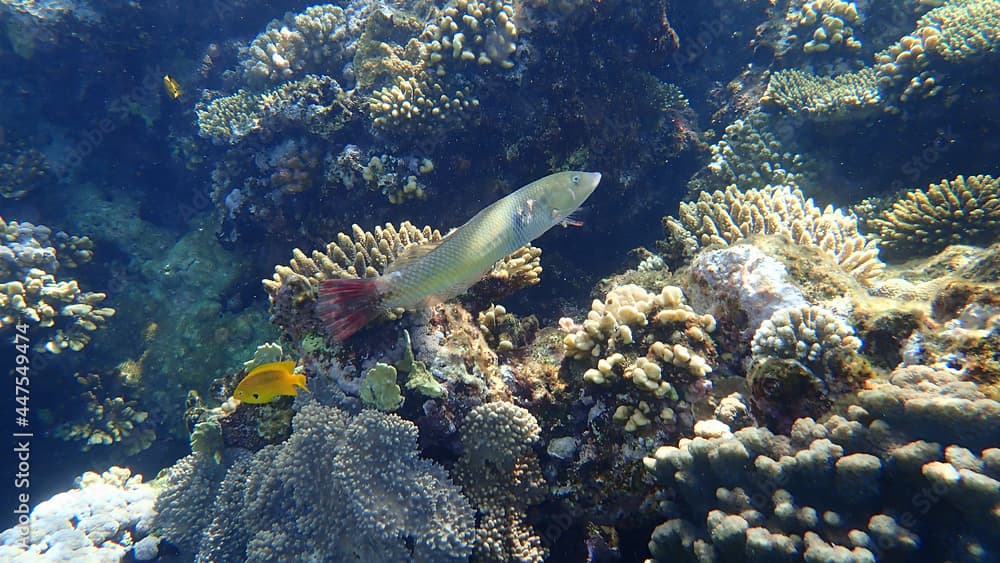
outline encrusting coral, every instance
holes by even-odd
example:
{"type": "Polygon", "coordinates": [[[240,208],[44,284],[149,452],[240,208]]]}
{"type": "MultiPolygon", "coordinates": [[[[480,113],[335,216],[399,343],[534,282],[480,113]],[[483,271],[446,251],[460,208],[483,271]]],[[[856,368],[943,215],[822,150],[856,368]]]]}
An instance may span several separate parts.
{"type": "Polygon", "coordinates": [[[857,218],[829,205],[821,210],[811,199],[806,199],[800,190],[791,186],[767,186],[761,189],[739,190],[733,185],[725,190],[699,194],[698,201],[680,204],[679,220],[669,217],[664,219],[664,225],[671,236],[687,249],[715,245],[730,245],[756,234],[782,234],[796,244],[817,247],[834,259],[839,266],[863,284],[871,284],[882,272],[884,265],[878,258],[878,243],[859,232],[857,218]]]}
{"type": "Polygon", "coordinates": [[[61,266],[72,266],[89,261],[92,255],[93,243],[85,237],[73,237],[61,232],[54,232],[47,227],[14,221],[7,222],[0,218],[0,332],[10,331],[16,323],[47,329],[32,341],[46,351],[57,354],[66,350],[79,351],[90,341],[90,333],[104,326],[108,318],[116,314],[113,308],[100,306],[107,296],[103,293],[81,291],[76,280],[60,280],[56,278],[61,266]]]}
{"type": "Polygon", "coordinates": [[[988,175],[968,176],[959,176],[952,180],[943,180],[937,184],[932,184],[925,190],[917,189],[906,192],[887,210],[870,220],[870,226],[877,231],[882,248],[893,254],[904,254],[911,257],[914,253],[927,254],[941,249],[950,244],[987,244],[993,242],[1000,231],[1000,180],[988,175]]]}
{"type": "Polygon", "coordinates": [[[304,406],[293,419],[293,433],[286,442],[266,447],[252,455],[243,450],[229,450],[223,465],[205,456],[188,456],[161,474],[156,523],[166,537],[197,557],[198,561],[345,559],[368,561],[463,561],[471,554],[475,533],[471,508],[441,466],[418,457],[416,426],[396,416],[368,409],[353,417],[338,409],[312,404],[304,406]]]}

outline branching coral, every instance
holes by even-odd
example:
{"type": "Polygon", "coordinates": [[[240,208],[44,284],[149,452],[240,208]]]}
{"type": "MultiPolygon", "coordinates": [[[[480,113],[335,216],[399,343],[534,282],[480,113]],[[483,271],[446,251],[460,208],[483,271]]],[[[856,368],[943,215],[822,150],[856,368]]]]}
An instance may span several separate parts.
{"type": "MultiPolygon", "coordinates": [[[[403,222],[398,229],[391,224],[376,228],[374,233],[364,231],[357,225],[352,226],[352,236],[339,232],[336,242],[329,243],[324,251],[316,250],[309,256],[297,248],[293,250],[293,258],[289,266],[277,265],[272,279],[262,281],[270,297],[272,321],[298,341],[308,333],[320,330],[319,322],[314,312],[319,282],[326,279],[353,277],[375,277],[384,273],[389,264],[408,246],[438,242],[442,237],[440,232],[427,226],[419,230],[408,222],[403,222]]],[[[484,288],[471,290],[479,299],[493,299],[505,296],[520,288],[537,283],[541,268],[539,261],[541,251],[530,244],[520,248],[503,259],[486,275],[484,288]]],[[[402,310],[389,312],[394,316],[402,315],[402,310]]]]}
{"type": "Polygon", "coordinates": [[[61,265],[72,265],[90,260],[92,244],[89,239],[70,236],[60,232],[53,234],[50,228],[14,221],[6,222],[0,217],[0,332],[8,330],[17,322],[48,329],[37,342],[46,351],[57,354],[65,350],[79,351],[90,341],[90,333],[104,326],[108,318],[115,314],[115,309],[99,306],[106,296],[102,293],[80,291],[76,280],[60,281],[56,276],[61,265]]]}
{"type": "Polygon", "coordinates": [[[824,53],[842,47],[849,51],[859,51],[862,43],[854,37],[854,28],[860,24],[862,17],[855,2],[849,2],[842,0],[804,0],[799,10],[789,16],[797,25],[797,30],[807,33],[809,38],[802,46],[804,53],[824,53]]]}
{"type": "Polygon", "coordinates": [[[781,144],[767,126],[765,115],[759,113],[745,119],[739,119],[727,127],[721,140],[711,146],[711,160],[704,171],[696,176],[688,185],[692,190],[705,191],[725,188],[731,185],[743,190],[754,188],[761,189],[768,185],[778,184],[798,185],[803,172],[804,162],[801,155],[784,152],[781,144]]]}
{"type": "Polygon", "coordinates": [[[693,560],[698,555],[734,561],[751,561],[781,557],[811,560],[866,560],[915,557],[948,559],[962,553],[986,553],[994,548],[995,511],[1000,504],[1000,464],[996,463],[1000,407],[950,372],[917,366],[899,369],[887,381],[859,394],[860,405],[849,406],[846,418],[834,415],[820,425],[808,417],[796,421],[788,437],[770,434],[766,429],[748,428],[732,433],[715,421],[701,421],[695,427],[696,438],[660,448],[643,462],[661,483],[678,493],[659,505],[668,520],[655,530],[649,546],[656,560],[693,560]]]}
{"type": "Polygon", "coordinates": [[[856,72],[845,73],[832,77],[819,76],[795,69],[782,70],[772,74],[761,100],[761,104],[772,104],[792,114],[802,115],[814,120],[823,121],[861,119],[881,110],[881,96],[877,85],[875,71],[869,67],[856,72]]]}
{"type": "Polygon", "coordinates": [[[951,244],[988,244],[994,241],[1000,227],[1000,180],[988,175],[969,176],[959,176],[952,180],[943,180],[937,184],[932,184],[925,190],[916,189],[907,192],[887,210],[871,221],[871,226],[877,230],[883,248],[894,253],[930,253],[951,244]]]}
{"type": "Polygon", "coordinates": [[[470,506],[440,466],[418,457],[416,426],[398,417],[369,409],[352,418],[335,408],[313,404],[305,406],[293,419],[294,432],[286,442],[266,447],[255,454],[237,454],[227,469],[208,459],[190,456],[168,471],[158,503],[157,525],[163,528],[165,536],[199,555],[197,560],[266,560],[349,559],[369,561],[412,560],[442,561],[465,560],[471,553],[475,532],[470,506]],[[219,485],[220,473],[226,474],[219,485]]]}
{"type": "Polygon", "coordinates": [[[313,133],[323,136],[329,136],[342,127],[350,117],[346,96],[338,83],[330,77],[307,75],[302,78],[262,92],[241,90],[229,96],[214,98],[206,104],[200,104],[196,109],[200,135],[218,144],[237,144],[249,136],[256,134],[268,137],[280,131],[294,127],[301,127],[313,133]]]}
{"type": "Polygon", "coordinates": [[[155,432],[148,413],[141,408],[139,402],[139,390],[135,381],[130,381],[119,371],[103,374],[77,374],[75,379],[83,389],[77,403],[85,409],[80,420],[62,423],[56,431],[56,435],[65,440],[80,443],[82,451],[87,451],[96,446],[113,446],[122,448],[126,455],[134,455],[148,448],[155,440],[155,432]]]}
{"type": "Polygon", "coordinates": [[[350,28],[349,14],[342,8],[329,3],[310,7],[297,14],[287,13],[283,20],[274,20],[249,44],[242,63],[247,83],[256,88],[301,77],[307,73],[334,75],[353,57],[353,40],[357,38],[356,31],[350,28]]]}
{"type": "Polygon", "coordinates": [[[1000,51],[1000,35],[996,31],[1000,26],[1000,0],[953,0],[928,12],[919,19],[915,30],[885,50],[877,53],[875,58],[879,82],[882,87],[897,92],[901,103],[917,96],[931,96],[937,94],[946,81],[946,70],[943,63],[950,65],[967,65],[986,57],[995,57],[1000,51]]]}
{"type": "Polygon", "coordinates": [[[397,228],[391,224],[375,228],[374,232],[366,232],[356,225],[352,226],[352,236],[342,233],[338,233],[336,242],[329,243],[324,251],[315,250],[310,257],[298,249],[293,249],[293,258],[289,266],[277,265],[272,279],[262,281],[270,297],[272,321],[284,330],[297,341],[308,333],[317,331],[320,327],[318,319],[314,312],[319,284],[321,280],[354,277],[375,277],[383,273],[388,265],[408,246],[440,241],[441,234],[427,226],[420,230],[406,221],[397,228]]]}
{"type": "Polygon", "coordinates": [[[531,445],[539,440],[540,429],[536,420],[527,410],[507,402],[493,402],[481,405],[470,411],[461,429],[462,439],[466,451],[455,468],[456,479],[479,514],[477,555],[485,561],[542,561],[547,553],[527,520],[527,508],[545,499],[544,481],[531,445]]]}
{"type": "Polygon", "coordinates": [[[679,219],[667,218],[664,223],[678,238],[693,237],[687,246],[729,245],[755,234],[782,234],[798,245],[816,246],[832,258],[844,270],[864,284],[871,284],[881,273],[885,265],[878,259],[878,244],[858,232],[857,218],[831,206],[821,210],[798,189],[790,186],[768,186],[762,189],[741,191],[731,185],[727,190],[700,194],[696,202],[680,204],[679,219]]]}

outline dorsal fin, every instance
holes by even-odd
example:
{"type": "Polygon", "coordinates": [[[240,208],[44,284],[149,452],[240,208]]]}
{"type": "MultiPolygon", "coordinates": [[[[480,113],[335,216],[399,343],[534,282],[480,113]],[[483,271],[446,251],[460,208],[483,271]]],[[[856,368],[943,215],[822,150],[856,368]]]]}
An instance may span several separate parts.
{"type": "Polygon", "coordinates": [[[401,269],[427,254],[439,246],[444,239],[438,241],[415,244],[408,246],[400,253],[386,269],[385,274],[389,274],[401,269]]]}

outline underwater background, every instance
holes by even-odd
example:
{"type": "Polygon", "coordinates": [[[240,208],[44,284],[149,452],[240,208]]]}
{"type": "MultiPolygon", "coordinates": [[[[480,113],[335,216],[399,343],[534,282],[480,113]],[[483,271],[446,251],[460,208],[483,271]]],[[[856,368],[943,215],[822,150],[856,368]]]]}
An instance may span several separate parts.
{"type": "Polygon", "coordinates": [[[357,0],[340,2],[0,0],[0,370],[4,375],[0,561],[1000,561],[1000,0],[632,0],[357,0]],[[538,179],[563,170],[599,172],[602,179],[578,216],[504,258],[461,296],[414,310],[389,309],[349,339],[333,339],[317,306],[324,280],[379,277],[497,200],[538,179]],[[234,399],[238,387],[259,393],[260,402],[234,399]]]}

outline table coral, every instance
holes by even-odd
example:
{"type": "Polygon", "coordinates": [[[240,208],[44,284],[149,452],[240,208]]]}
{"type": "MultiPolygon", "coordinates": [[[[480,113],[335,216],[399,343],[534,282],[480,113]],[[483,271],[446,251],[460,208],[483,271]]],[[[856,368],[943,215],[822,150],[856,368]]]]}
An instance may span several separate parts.
{"type": "Polygon", "coordinates": [[[863,119],[882,110],[881,99],[874,70],[867,67],[859,71],[844,73],[831,77],[821,76],[795,69],[780,70],[771,75],[766,89],[760,100],[762,104],[771,104],[793,115],[801,115],[816,121],[833,121],[863,119]]]}
{"type": "Polygon", "coordinates": [[[67,350],[80,351],[90,340],[90,333],[104,326],[116,310],[100,305],[107,296],[103,293],[81,291],[76,280],[61,280],[56,277],[62,265],[70,266],[90,260],[92,244],[89,239],[73,237],[60,232],[53,233],[48,227],[13,221],[7,222],[0,218],[0,331],[8,331],[17,323],[25,323],[29,326],[46,329],[35,342],[44,350],[54,354],[67,350]],[[61,260],[60,253],[66,256],[61,260]]]}
{"type": "Polygon", "coordinates": [[[905,193],[891,206],[869,222],[878,233],[882,247],[893,254],[911,257],[914,252],[927,253],[939,250],[950,244],[980,244],[993,242],[1000,227],[1000,180],[988,175],[968,176],[959,176],[952,180],[943,180],[937,184],[931,184],[926,190],[914,189],[905,193]]]}
{"type": "Polygon", "coordinates": [[[229,451],[223,465],[202,456],[188,456],[166,472],[158,500],[156,525],[163,529],[164,536],[201,560],[304,560],[314,558],[354,559],[369,561],[426,560],[440,561],[465,560],[471,553],[475,535],[471,508],[441,466],[418,457],[416,426],[396,416],[368,409],[353,417],[335,408],[311,404],[302,408],[293,419],[293,432],[289,440],[253,453],[229,451]]]}
{"type": "Polygon", "coordinates": [[[726,190],[699,194],[698,201],[680,204],[679,219],[665,218],[664,223],[675,238],[693,237],[693,241],[686,246],[730,245],[755,234],[781,234],[797,244],[817,247],[833,258],[840,267],[865,285],[873,283],[885,267],[878,257],[878,243],[859,232],[857,218],[829,205],[821,211],[811,199],[806,199],[800,189],[790,186],[770,186],[742,191],[731,185],[726,190]]]}
{"type": "Polygon", "coordinates": [[[924,14],[917,22],[915,30],[875,56],[879,82],[882,87],[893,92],[902,103],[916,97],[926,97],[936,95],[948,81],[948,73],[951,67],[974,64],[987,57],[995,57],[1000,51],[1000,34],[995,33],[1000,26],[1000,0],[953,0],[924,14]]]}

